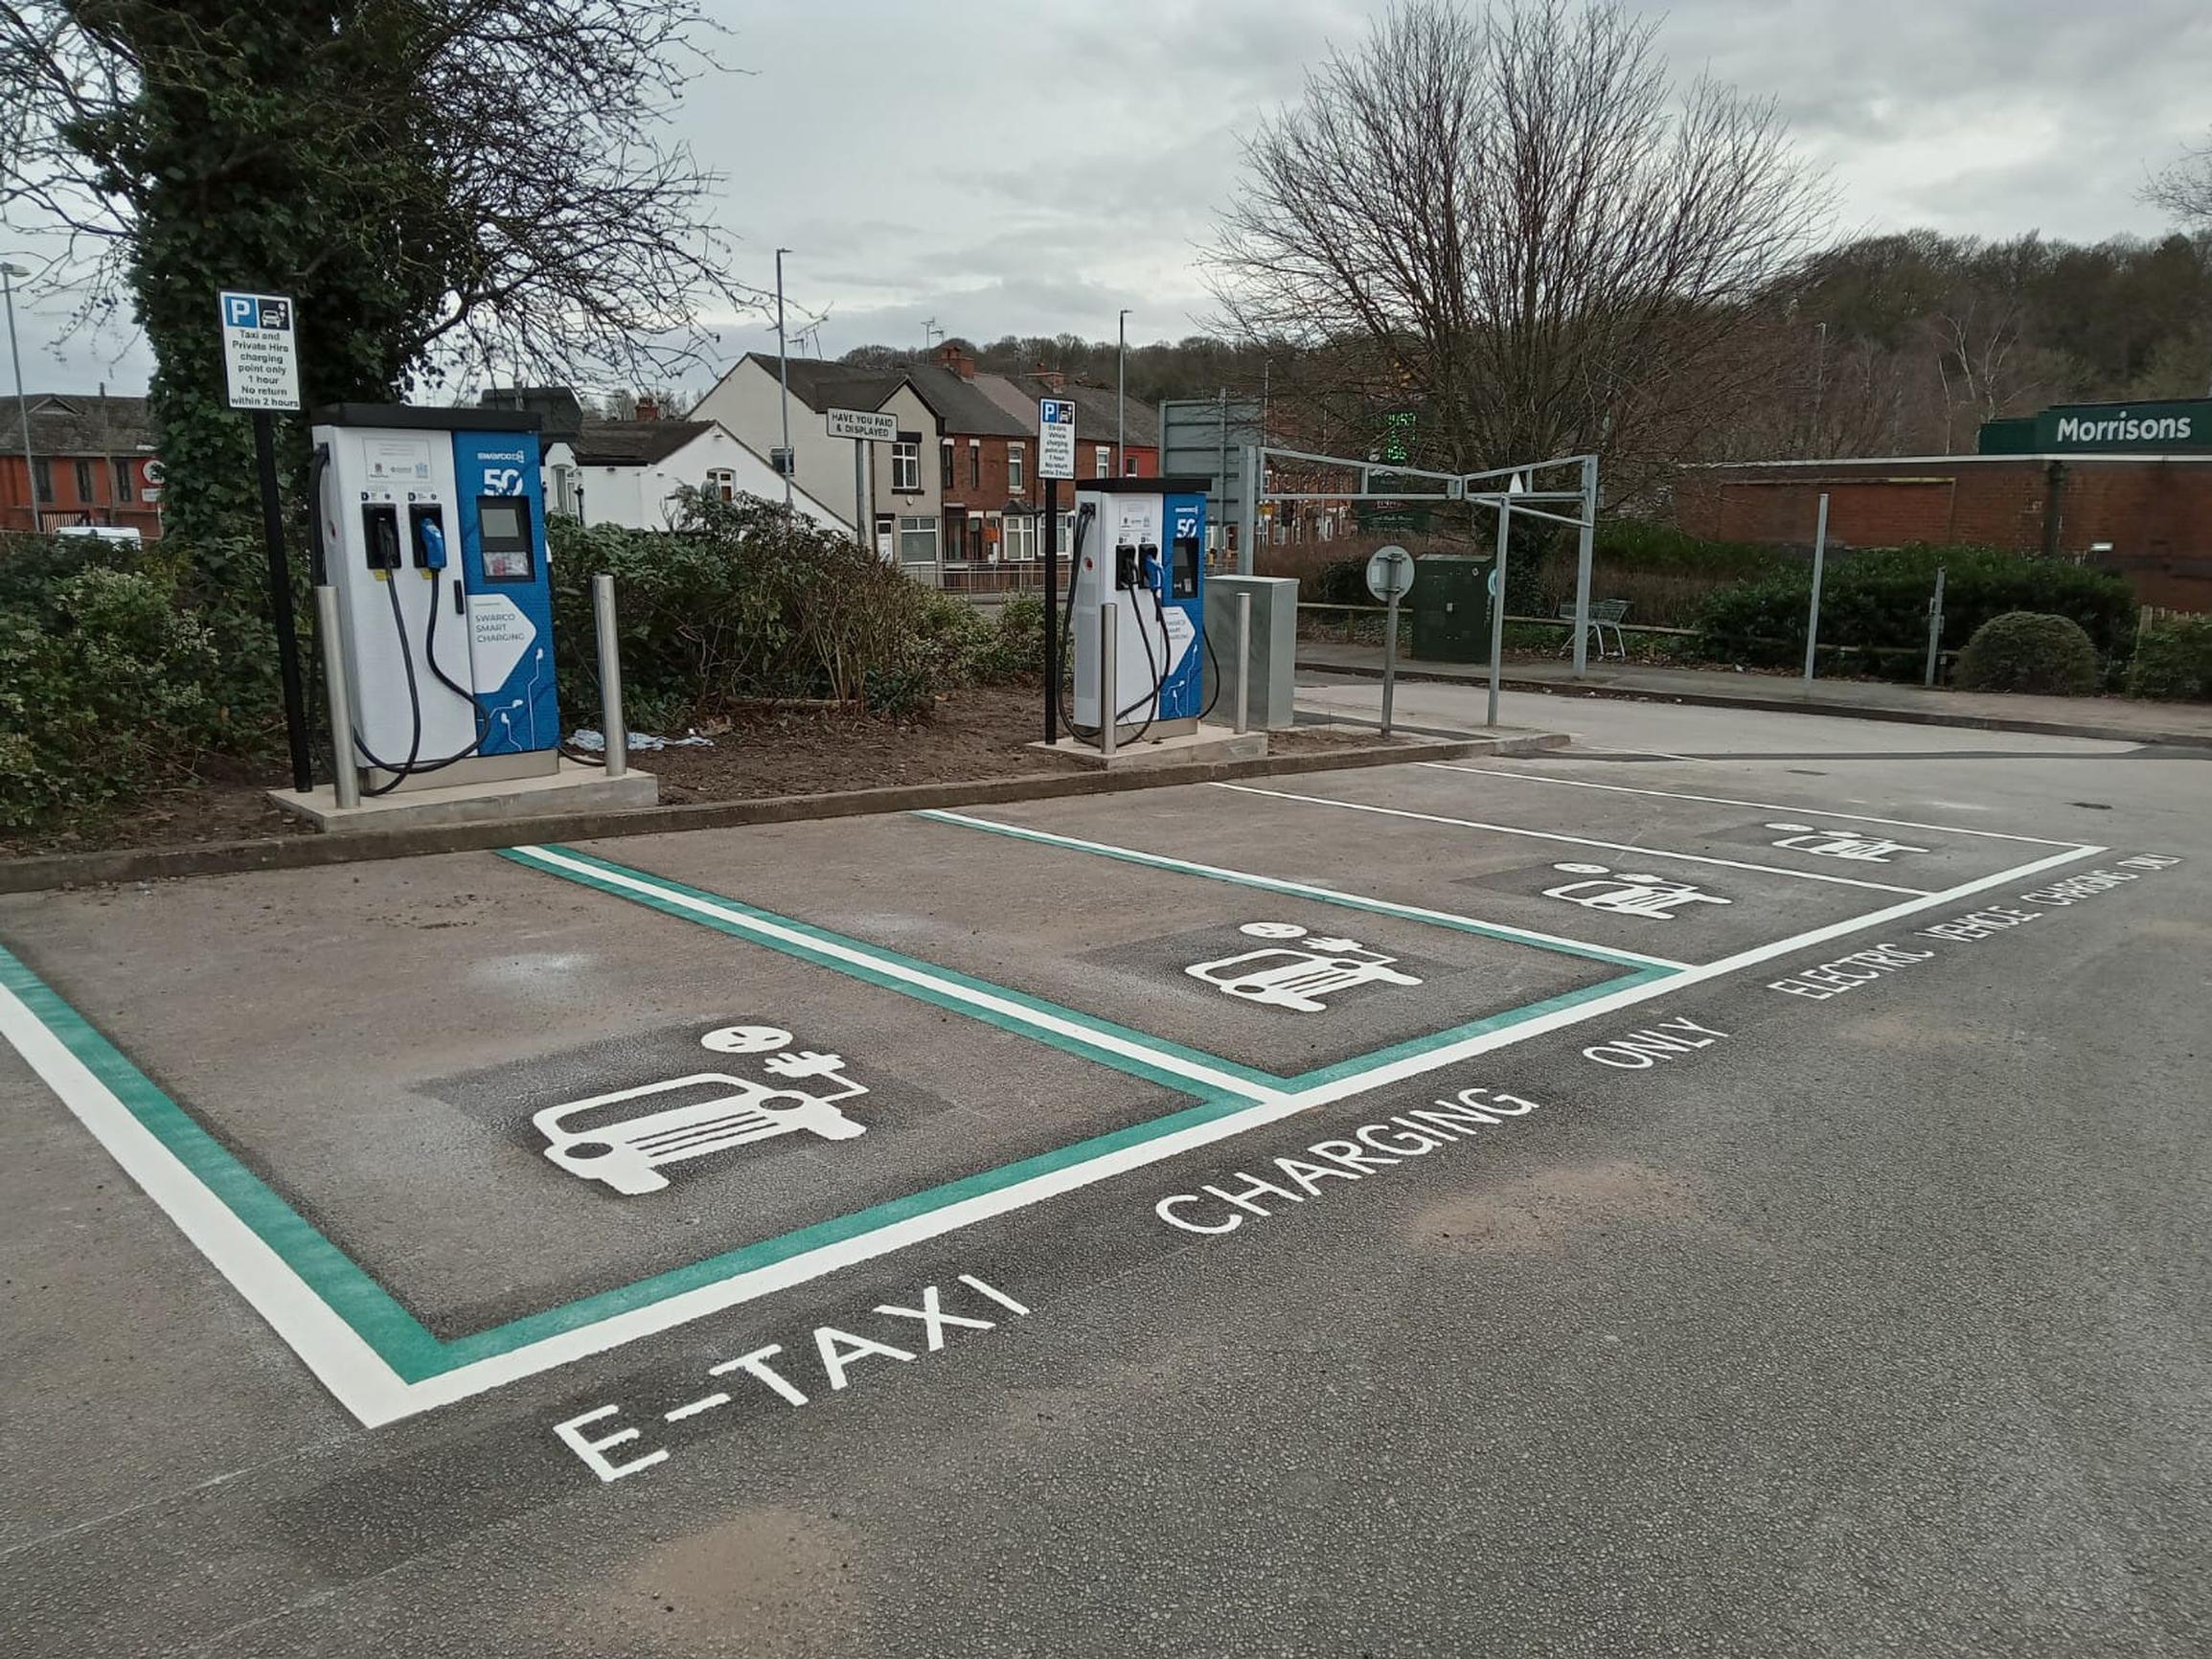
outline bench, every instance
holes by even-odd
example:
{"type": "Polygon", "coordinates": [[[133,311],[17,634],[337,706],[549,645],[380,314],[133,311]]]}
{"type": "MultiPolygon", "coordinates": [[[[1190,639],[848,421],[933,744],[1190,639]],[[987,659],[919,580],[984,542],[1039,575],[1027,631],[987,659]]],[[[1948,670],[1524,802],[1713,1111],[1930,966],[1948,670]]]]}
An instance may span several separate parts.
{"type": "MultiPolygon", "coordinates": [[[[1603,631],[1609,626],[1613,631],[1616,649],[1613,654],[1626,659],[1626,649],[1621,627],[1630,602],[1617,600],[1593,600],[1589,604],[1587,627],[1596,641],[1601,661],[1607,654],[1603,631]]],[[[1561,654],[1567,654],[1573,648],[1576,605],[1570,601],[1558,606],[1557,619],[1570,625],[1567,644],[1561,654]]]]}

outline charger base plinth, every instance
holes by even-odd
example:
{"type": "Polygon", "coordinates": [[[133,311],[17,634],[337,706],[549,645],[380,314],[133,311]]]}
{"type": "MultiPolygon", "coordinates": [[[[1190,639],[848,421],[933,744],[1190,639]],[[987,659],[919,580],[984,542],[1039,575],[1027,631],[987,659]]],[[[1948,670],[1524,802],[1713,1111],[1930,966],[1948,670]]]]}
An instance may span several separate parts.
{"type": "Polygon", "coordinates": [[[1267,735],[1263,729],[1238,734],[1228,725],[1190,722],[1189,729],[1172,735],[1136,739],[1125,737],[1110,757],[1102,754],[1094,744],[1066,737],[1051,744],[1038,740],[1026,745],[1031,749],[1088,769],[1113,771],[1161,765],[1262,759],[1268,753],[1267,735]]]}
{"type": "Polygon", "coordinates": [[[651,773],[630,771],[610,780],[600,767],[563,758],[557,771],[502,780],[477,780],[459,784],[422,786],[361,800],[356,807],[340,807],[328,784],[308,791],[271,790],[267,797],[285,811],[331,833],[370,833],[536,817],[548,814],[649,807],[658,804],[658,782],[651,773]]]}

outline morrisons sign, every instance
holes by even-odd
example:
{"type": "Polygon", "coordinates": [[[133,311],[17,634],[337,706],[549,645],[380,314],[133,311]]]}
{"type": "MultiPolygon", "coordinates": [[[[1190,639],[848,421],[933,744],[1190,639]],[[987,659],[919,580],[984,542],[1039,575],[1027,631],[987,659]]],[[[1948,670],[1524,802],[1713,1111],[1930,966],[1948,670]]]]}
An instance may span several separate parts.
{"type": "Polygon", "coordinates": [[[2212,400],[2056,407],[2035,416],[2035,447],[2043,452],[2170,452],[2212,449],[2212,400]]]}
{"type": "Polygon", "coordinates": [[[2164,413],[2167,406],[2146,411],[2090,409],[2075,411],[2052,410],[2042,418],[2051,423],[2053,447],[2133,446],[2212,441],[2212,420],[2206,420],[2206,406],[2192,403],[2164,413]]]}

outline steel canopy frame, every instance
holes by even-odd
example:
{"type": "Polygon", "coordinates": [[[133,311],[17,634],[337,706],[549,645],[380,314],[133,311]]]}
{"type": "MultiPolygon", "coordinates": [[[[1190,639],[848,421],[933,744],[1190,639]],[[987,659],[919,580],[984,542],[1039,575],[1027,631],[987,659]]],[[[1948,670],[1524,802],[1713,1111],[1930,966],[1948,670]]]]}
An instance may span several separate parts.
{"type": "Polygon", "coordinates": [[[1243,448],[1243,532],[1238,564],[1240,575],[1253,574],[1261,507],[1267,502],[1318,501],[1379,501],[1457,503],[1488,508],[1501,515],[1501,541],[1509,514],[1522,514],[1579,530],[1572,671],[1578,678],[1585,674],[1598,485],[1598,456],[1580,454],[1467,473],[1449,473],[1351,457],[1326,455],[1272,445],[1250,445],[1243,448]],[[1279,491],[1264,488],[1271,459],[1317,465],[1357,474],[1357,490],[1279,491]],[[1516,483],[1572,466],[1579,470],[1579,485],[1573,489],[1515,489],[1516,483]],[[1433,489],[1377,489],[1377,480],[1408,479],[1441,487],[1433,489]],[[1578,510],[1574,516],[1548,511],[1535,504],[1573,504],[1578,510]],[[1475,487],[1499,478],[1507,481],[1503,489],[1479,489],[1475,487]]]}

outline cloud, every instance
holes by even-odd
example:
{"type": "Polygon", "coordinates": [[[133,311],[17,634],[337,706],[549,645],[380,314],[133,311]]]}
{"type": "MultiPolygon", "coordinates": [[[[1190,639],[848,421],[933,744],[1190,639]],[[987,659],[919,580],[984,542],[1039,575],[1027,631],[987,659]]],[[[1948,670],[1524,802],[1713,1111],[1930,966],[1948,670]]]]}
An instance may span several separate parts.
{"type": "MultiPolygon", "coordinates": [[[[1069,331],[1108,339],[1125,306],[1134,340],[1182,337],[1211,310],[1196,251],[1239,183],[1239,136],[1299,92],[1329,47],[1357,48],[1379,7],[1349,0],[967,0],[954,8],[892,0],[708,0],[727,34],[716,50],[737,71],[693,83],[678,132],[724,179],[717,213],[733,244],[732,275],[769,290],[781,244],[794,314],[828,314],[819,344],[830,356],[867,341],[920,345],[924,321],[973,337],[1069,331]]],[[[2165,228],[2135,197],[2143,180],[2212,123],[2201,70],[2212,57],[2212,9],[2200,0],[2129,0],[2124,9],[2063,0],[1675,0],[1645,10],[1678,78],[1707,73],[1752,96],[1774,98],[1808,156],[1830,169],[1845,235],[1916,227],[1998,238],[2029,230],[2087,240],[2165,228]]],[[[34,303],[25,314],[26,375],[40,385],[141,384],[146,357],[120,333],[44,354],[68,307],[34,303]]],[[[730,319],[725,351],[773,347],[772,318],[730,319]]]]}

